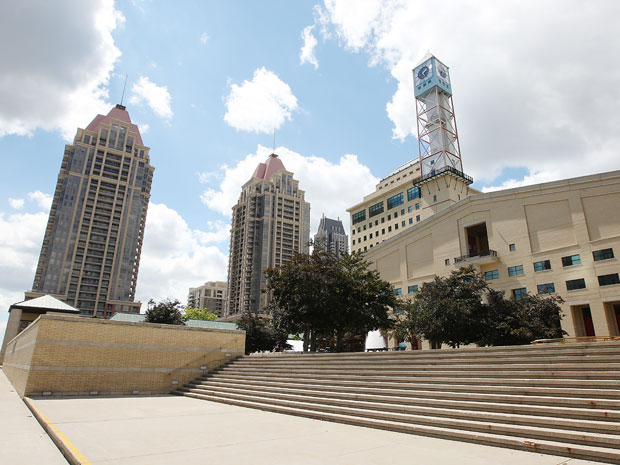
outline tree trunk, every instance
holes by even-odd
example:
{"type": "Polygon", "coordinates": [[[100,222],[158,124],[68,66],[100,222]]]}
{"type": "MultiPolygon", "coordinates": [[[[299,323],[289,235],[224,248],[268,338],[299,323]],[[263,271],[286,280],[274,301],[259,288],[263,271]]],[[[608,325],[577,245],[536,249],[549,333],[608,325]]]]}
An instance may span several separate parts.
{"type": "Polygon", "coordinates": [[[316,352],[317,350],[317,343],[316,339],[317,339],[315,330],[314,332],[313,330],[311,333],[310,339],[311,343],[311,350],[312,352],[316,352]]]}
{"type": "Polygon", "coordinates": [[[343,351],[343,339],[344,335],[342,331],[336,331],[336,352],[338,352],[339,353],[343,351]]]}
{"type": "Polygon", "coordinates": [[[309,338],[309,333],[306,329],[306,331],[304,331],[303,342],[303,352],[308,352],[309,338]]]}

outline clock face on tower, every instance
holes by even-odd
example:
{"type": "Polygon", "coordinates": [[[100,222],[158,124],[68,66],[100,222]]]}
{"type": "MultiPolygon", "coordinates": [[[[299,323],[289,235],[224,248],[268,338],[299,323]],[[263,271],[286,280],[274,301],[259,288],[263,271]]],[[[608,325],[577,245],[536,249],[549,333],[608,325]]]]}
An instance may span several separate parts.
{"type": "Polygon", "coordinates": [[[420,80],[424,80],[429,74],[429,70],[428,66],[424,65],[418,72],[418,77],[420,80]]]}

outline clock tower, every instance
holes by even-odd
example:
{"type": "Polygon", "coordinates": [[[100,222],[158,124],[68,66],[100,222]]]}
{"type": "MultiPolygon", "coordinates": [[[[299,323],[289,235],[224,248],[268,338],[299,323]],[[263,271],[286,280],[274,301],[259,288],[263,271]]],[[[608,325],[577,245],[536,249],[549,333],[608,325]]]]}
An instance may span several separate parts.
{"type": "Polygon", "coordinates": [[[453,103],[449,68],[429,52],[413,70],[414,90],[416,105],[417,126],[420,157],[421,177],[422,182],[444,173],[463,178],[467,185],[471,184],[472,180],[463,174],[461,155],[453,103]]]}

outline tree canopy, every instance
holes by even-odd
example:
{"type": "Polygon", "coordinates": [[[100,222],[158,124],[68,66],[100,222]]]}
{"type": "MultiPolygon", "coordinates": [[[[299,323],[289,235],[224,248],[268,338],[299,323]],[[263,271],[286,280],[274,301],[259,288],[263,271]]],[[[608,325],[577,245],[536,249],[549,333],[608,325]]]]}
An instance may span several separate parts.
{"type": "Polygon", "coordinates": [[[389,314],[390,307],[396,304],[392,287],[388,282],[381,280],[377,271],[370,270],[361,253],[337,255],[328,251],[321,242],[316,242],[311,254],[297,254],[288,262],[278,269],[272,268],[267,270],[268,290],[271,294],[270,308],[277,326],[291,333],[303,333],[305,337],[305,346],[319,338],[334,337],[337,352],[342,351],[345,334],[363,335],[372,330],[391,327],[392,323],[389,314]]]}
{"type": "Polygon", "coordinates": [[[281,331],[268,319],[263,318],[254,313],[245,311],[242,315],[240,319],[236,321],[238,327],[246,331],[246,343],[245,350],[246,354],[261,351],[270,351],[274,349],[279,349],[283,350],[291,347],[287,343],[287,334],[281,331]]]}
{"type": "Polygon", "coordinates": [[[201,320],[210,321],[214,321],[218,319],[217,313],[212,312],[207,309],[201,309],[189,307],[185,309],[185,317],[188,319],[201,320]]]}
{"type": "Polygon", "coordinates": [[[453,271],[448,277],[437,277],[432,281],[423,284],[412,302],[403,302],[401,312],[396,314],[396,326],[402,334],[421,335],[430,341],[433,348],[439,348],[442,343],[455,347],[464,344],[474,343],[480,345],[507,345],[526,344],[536,339],[562,337],[565,333],[561,328],[562,311],[559,305],[564,301],[560,297],[553,295],[523,295],[518,300],[511,297],[507,299],[503,292],[491,289],[481,275],[471,267],[464,267],[453,271]]]}
{"type": "Polygon", "coordinates": [[[183,315],[181,303],[177,300],[172,301],[167,299],[157,303],[151,299],[148,303],[148,307],[145,316],[145,322],[178,325],[184,325],[186,320],[185,316],[183,315]]]}

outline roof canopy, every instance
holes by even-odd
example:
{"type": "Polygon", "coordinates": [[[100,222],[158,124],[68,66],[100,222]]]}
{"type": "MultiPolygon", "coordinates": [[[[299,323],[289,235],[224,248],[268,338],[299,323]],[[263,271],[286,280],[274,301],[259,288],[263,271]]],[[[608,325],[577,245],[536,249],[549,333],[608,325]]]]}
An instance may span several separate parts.
{"type": "Polygon", "coordinates": [[[118,120],[129,124],[132,132],[136,133],[136,143],[140,145],[144,145],[140,134],[138,126],[132,123],[129,113],[126,110],[125,106],[117,104],[114,108],[112,108],[106,116],[99,114],[93,120],[86,128],[86,130],[97,132],[101,124],[110,125],[112,119],[118,120]]]}
{"type": "Polygon", "coordinates": [[[270,179],[276,172],[281,171],[287,171],[282,162],[276,154],[272,153],[266,161],[265,163],[259,163],[252,177],[261,179],[266,180],[270,179]]]}
{"type": "Polygon", "coordinates": [[[28,300],[11,305],[9,311],[13,308],[21,309],[34,312],[43,313],[51,311],[70,313],[79,313],[79,310],[50,295],[45,295],[34,299],[28,300]]]}

